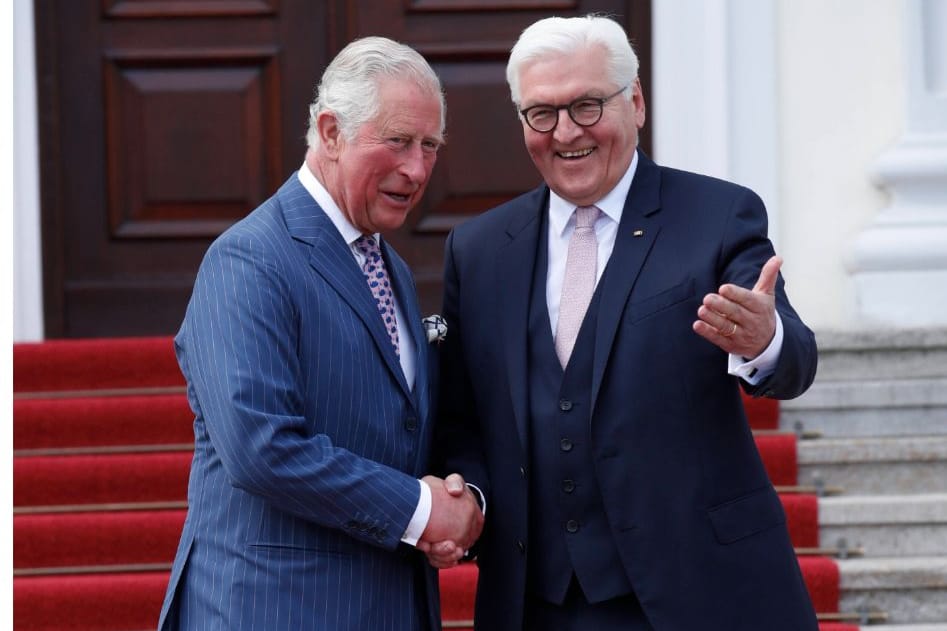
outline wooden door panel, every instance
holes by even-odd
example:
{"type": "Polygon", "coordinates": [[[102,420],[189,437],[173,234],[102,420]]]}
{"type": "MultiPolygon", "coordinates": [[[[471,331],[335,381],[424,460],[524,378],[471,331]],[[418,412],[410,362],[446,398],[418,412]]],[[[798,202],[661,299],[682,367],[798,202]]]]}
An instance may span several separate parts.
{"type": "Polygon", "coordinates": [[[280,152],[278,94],[271,86],[278,84],[279,70],[276,48],[234,52],[216,51],[192,52],[173,58],[126,57],[113,51],[105,61],[105,108],[108,150],[106,163],[111,238],[142,238],[213,237],[265,200],[279,181],[280,152]]]}
{"type": "Polygon", "coordinates": [[[321,36],[327,29],[326,3],[286,0],[35,0],[40,113],[46,333],[52,338],[173,333],[180,324],[200,260],[212,239],[267,198],[303,160],[306,115],[314,83],[330,55],[321,36]]]}

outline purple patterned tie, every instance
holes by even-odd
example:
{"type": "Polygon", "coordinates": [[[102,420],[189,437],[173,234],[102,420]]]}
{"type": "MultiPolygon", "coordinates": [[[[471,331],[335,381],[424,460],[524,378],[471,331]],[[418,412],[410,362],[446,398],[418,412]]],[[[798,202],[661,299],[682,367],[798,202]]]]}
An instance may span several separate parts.
{"type": "Polygon", "coordinates": [[[395,351],[396,355],[400,355],[398,331],[392,291],[387,271],[383,260],[378,242],[372,236],[361,236],[355,242],[357,249],[365,258],[362,268],[388,334],[395,351]]]}
{"type": "Polygon", "coordinates": [[[576,225],[569,243],[561,296],[559,314],[555,339],[555,349],[563,369],[567,365],[587,309],[595,288],[597,261],[597,242],[594,225],[601,212],[595,205],[575,209],[576,225]]]}

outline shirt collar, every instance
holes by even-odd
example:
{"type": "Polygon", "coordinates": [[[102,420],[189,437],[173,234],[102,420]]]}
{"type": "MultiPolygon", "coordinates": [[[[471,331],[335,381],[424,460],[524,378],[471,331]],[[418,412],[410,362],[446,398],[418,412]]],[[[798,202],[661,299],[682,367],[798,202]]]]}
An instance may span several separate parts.
{"type": "MultiPolygon", "coordinates": [[[[625,203],[638,163],[638,154],[635,150],[630,165],[615,187],[602,198],[594,203],[601,211],[615,222],[620,223],[625,203]]],[[[554,234],[562,236],[568,223],[574,212],[576,205],[562,198],[550,190],[549,215],[550,226],[554,234]]]]}
{"type": "MultiPolygon", "coordinates": [[[[298,172],[300,182],[326,214],[349,246],[362,235],[361,231],[352,224],[343,213],[324,186],[316,177],[304,162],[298,172]]],[[[379,236],[376,232],[373,236],[378,240],[379,236]]]]}

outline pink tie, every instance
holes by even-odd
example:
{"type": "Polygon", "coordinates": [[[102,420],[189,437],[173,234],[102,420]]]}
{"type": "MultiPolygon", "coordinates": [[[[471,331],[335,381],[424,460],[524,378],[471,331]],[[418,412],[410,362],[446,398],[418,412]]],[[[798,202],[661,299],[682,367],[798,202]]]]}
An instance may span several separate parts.
{"type": "Polygon", "coordinates": [[[378,242],[371,236],[362,236],[355,241],[355,245],[365,258],[362,268],[384,324],[393,345],[396,355],[400,355],[399,342],[396,315],[392,298],[392,291],[388,275],[378,242]]]}
{"type": "Polygon", "coordinates": [[[576,208],[576,226],[570,239],[563,282],[558,321],[555,342],[555,349],[563,369],[567,365],[587,309],[595,288],[598,246],[594,228],[594,224],[600,214],[600,210],[594,206],[576,208]]]}

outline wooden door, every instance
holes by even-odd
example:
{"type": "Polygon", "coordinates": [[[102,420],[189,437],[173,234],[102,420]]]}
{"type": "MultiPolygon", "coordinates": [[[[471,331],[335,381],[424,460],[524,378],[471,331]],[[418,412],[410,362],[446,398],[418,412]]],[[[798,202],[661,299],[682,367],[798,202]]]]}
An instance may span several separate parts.
{"type": "Polygon", "coordinates": [[[215,236],[266,199],[303,160],[308,106],[320,74],[332,56],[354,37],[382,34],[411,45],[425,55],[442,79],[448,100],[448,145],[440,155],[427,195],[402,229],[388,236],[413,267],[425,314],[439,310],[443,241],[452,225],[535,186],[540,181],[525,151],[503,75],[508,51],[523,27],[543,16],[606,12],[620,20],[635,40],[642,62],[642,80],[649,93],[650,2],[626,0],[35,0],[40,122],[45,317],[47,337],[73,337],[172,334],[179,326],[201,257],[215,236]]]}

